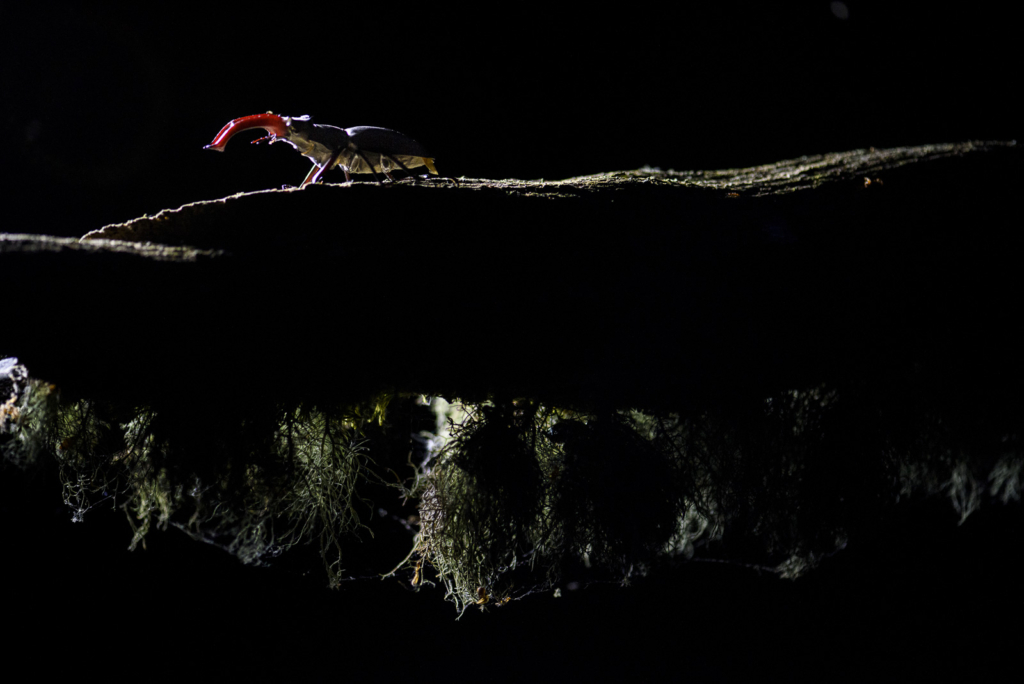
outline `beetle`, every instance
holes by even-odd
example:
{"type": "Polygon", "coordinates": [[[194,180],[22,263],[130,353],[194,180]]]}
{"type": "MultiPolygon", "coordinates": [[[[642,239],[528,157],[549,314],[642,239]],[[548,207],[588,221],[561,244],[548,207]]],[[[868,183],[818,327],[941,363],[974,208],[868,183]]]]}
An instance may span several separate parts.
{"type": "Polygon", "coordinates": [[[310,116],[288,117],[269,112],[235,119],[224,126],[212,142],[203,148],[223,152],[229,140],[237,133],[252,128],[262,128],[271,134],[251,142],[286,142],[315,163],[299,187],[318,182],[326,171],[340,165],[348,182],[352,173],[371,173],[379,183],[377,172],[382,172],[388,179],[395,181],[390,172],[399,169],[411,173],[410,169],[425,166],[431,174],[438,175],[431,156],[418,142],[399,132],[379,127],[359,126],[345,129],[334,126],[313,123],[310,116]]]}

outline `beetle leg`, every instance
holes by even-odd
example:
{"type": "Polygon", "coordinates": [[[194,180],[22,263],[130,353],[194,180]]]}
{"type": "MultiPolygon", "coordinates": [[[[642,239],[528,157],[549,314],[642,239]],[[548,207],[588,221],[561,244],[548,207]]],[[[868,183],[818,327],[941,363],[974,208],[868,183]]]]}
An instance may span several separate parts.
{"type": "MultiPolygon", "coordinates": [[[[302,184],[303,186],[309,183],[315,184],[319,181],[323,174],[334,166],[341,154],[342,149],[340,148],[334,152],[328,162],[322,166],[314,165],[314,169],[310,171],[310,173],[302,184]]],[[[346,181],[350,180],[347,170],[346,168],[346,181]]]]}
{"type": "Polygon", "coordinates": [[[314,167],[314,171],[311,171],[311,179],[309,180],[310,184],[315,184],[319,182],[322,176],[325,172],[331,168],[329,164],[322,166],[318,167],[314,167]]]}
{"type": "Polygon", "coordinates": [[[414,184],[416,181],[416,176],[411,172],[409,168],[404,165],[398,158],[387,155],[381,155],[383,161],[385,157],[395,164],[403,170],[410,176],[413,178],[414,184]]]}
{"type": "Polygon", "coordinates": [[[386,177],[390,181],[394,184],[395,180],[391,173],[394,169],[390,167],[385,162],[392,159],[386,155],[380,154],[379,164],[381,171],[386,177]]]}
{"type": "Polygon", "coordinates": [[[304,187],[307,183],[314,182],[316,181],[311,181],[315,173],[321,168],[315,164],[300,185],[300,187],[304,187]]]}
{"type": "Polygon", "coordinates": [[[381,182],[379,178],[374,170],[374,165],[370,161],[366,155],[360,150],[356,150],[356,154],[363,159],[369,168],[370,172],[374,177],[375,181],[379,184],[381,182]]]}

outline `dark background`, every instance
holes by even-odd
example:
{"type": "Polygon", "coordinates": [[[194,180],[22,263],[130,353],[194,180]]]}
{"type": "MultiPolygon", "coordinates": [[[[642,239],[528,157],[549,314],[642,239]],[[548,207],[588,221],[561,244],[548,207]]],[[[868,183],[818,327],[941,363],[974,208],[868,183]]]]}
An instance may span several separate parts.
{"type": "MultiPolygon", "coordinates": [[[[413,11],[402,5],[300,4],[183,12],[177,4],[125,10],[54,3],[0,4],[0,169],[5,207],[2,231],[72,235],[181,204],[301,181],[309,164],[286,145],[253,147],[236,140],[224,155],[202,150],[229,119],[270,110],[342,126],[375,125],[402,130],[432,151],[443,174],[472,177],[556,178],[649,165],[677,169],[723,169],[845,149],[1019,137],[1019,15],[965,5],[918,4],[898,10],[847,3],[845,20],[825,1],[785,10],[745,4],[659,14],[617,5],[614,12],[511,5],[420,3],[413,11]]],[[[948,501],[913,501],[810,576],[792,584],[736,566],[697,564],[661,572],[627,589],[602,584],[555,599],[540,594],[482,616],[474,610],[457,623],[438,590],[412,595],[399,582],[355,581],[331,594],[321,576],[291,567],[252,569],[175,531],[151,534],[146,551],[125,552],[132,533],[120,514],[98,509],[74,526],[50,469],[24,474],[2,469],[6,588],[16,599],[5,620],[20,635],[4,649],[41,671],[55,667],[127,677],[149,667],[203,676],[240,670],[273,679],[358,676],[408,680],[597,678],[663,672],[704,681],[743,673],[773,679],[960,672],[992,676],[1021,644],[1019,573],[1020,505],[987,505],[961,527],[948,501]],[[31,643],[51,649],[46,658],[29,656],[31,643]]],[[[45,326],[48,312],[25,312],[45,326]]]]}
{"type": "Polygon", "coordinates": [[[285,4],[278,10],[212,6],[206,13],[183,12],[177,4],[133,9],[86,9],[70,3],[3,4],[0,50],[4,188],[22,207],[18,223],[5,221],[4,230],[73,235],[181,204],[302,181],[309,164],[287,145],[251,146],[239,138],[222,155],[202,149],[230,119],[271,110],[340,126],[375,125],[400,130],[428,147],[446,175],[493,178],[557,178],[648,165],[682,170],[731,168],[848,149],[1016,137],[1021,119],[1015,96],[1020,67],[1012,14],[930,3],[890,10],[848,3],[848,19],[839,19],[824,0],[787,10],[743,4],[668,13],[558,9],[382,5],[369,10],[350,3],[285,4]]]}

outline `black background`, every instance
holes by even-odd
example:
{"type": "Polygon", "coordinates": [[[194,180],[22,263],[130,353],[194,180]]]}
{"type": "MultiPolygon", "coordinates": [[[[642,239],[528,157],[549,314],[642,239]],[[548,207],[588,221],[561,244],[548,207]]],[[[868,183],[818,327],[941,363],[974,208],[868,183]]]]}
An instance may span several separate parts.
{"type": "MultiPolygon", "coordinates": [[[[238,140],[222,155],[201,149],[229,119],[269,110],[341,126],[374,125],[402,130],[432,151],[443,174],[472,177],[557,178],[647,165],[679,169],[728,168],[845,149],[1019,137],[1019,13],[964,5],[915,4],[898,10],[847,3],[848,19],[838,18],[827,1],[786,9],[735,4],[667,13],[617,5],[613,11],[513,5],[426,3],[359,8],[339,3],[214,7],[202,13],[153,4],[131,10],[73,4],[0,5],[0,160],[4,197],[3,231],[72,235],[185,203],[300,182],[309,164],[286,146],[249,146],[238,140]]],[[[1021,601],[1015,552],[1020,540],[1020,507],[988,505],[960,527],[948,501],[913,502],[805,579],[792,583],[734,566],[699,564],[659,572],[627,589],[602,584],[554,598],[539,594],[483,615],[471,610],[459,623],[438,589],[413,595],[398,581],[359,580],[328,593],[321,576],[288,568],[254,569],[176,532],[151,534],[146,551],[126,552],[131,530],[121,516],[100,508],[73,526],[53,471],[22,473],[4,467],[2,509],[7,531],[3,563],[11,602],[5,621],[18,635],[4,649],[39,672],[58,669],[124,677],[167,670],[199,677],[243,671],[260,679],[372,677],[389,680],[611,678],[658,673],[707,681],[734,677],[834,679],[849,676],[969,673],[990,678],[1019,651],[1021,601]]],[[[46,325],[48,312],[25,312],[46,325]]]]}
{"type": "Polygon", "coordinates": [[[731,168],[826,152],[977,139],[1014,139],[1021,119],[1015,97],[1020,58],[1011,34],[1014,16],[1003,12],[916,4],[900,11],[849,4],[849,19],[839,20],[824,1],[786,10],[740,4],[665,12],[428,6],[363,8],[327,3],[246,9],[238,5],[196,13],[157,3],[130,11],[41,3],[29,10],[4,3],[1,88],[4,186],[24,211],[3,230],[73,234],[189,202],[302,181],[309,163],[287,146],[249,146],[240,138],[223,155],[201,149],[232,118],[271,110],[340,126],[373,125],[396,129],[418,140],[434,154],[441,172],[459,177],[553,178],[650,166],[679,169],[731,168]]]}

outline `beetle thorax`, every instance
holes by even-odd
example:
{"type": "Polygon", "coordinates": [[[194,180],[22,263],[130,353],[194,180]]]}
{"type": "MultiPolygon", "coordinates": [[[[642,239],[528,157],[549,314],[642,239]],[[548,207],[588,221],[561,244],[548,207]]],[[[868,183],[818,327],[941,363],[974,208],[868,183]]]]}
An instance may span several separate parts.
{"type": "Polygon", "coordinates": [[[342,153],[342,157],[351,157],[350,153],[346,154],[349,143],[349,137],[345,130],[338,127],[314,124],[306,117],[288,118],[288,135],[284,140],[295,147],[302,155],[307,157],[317,164],[322,165],[330,161],[339,147],[346,149],[342,153]]]}

